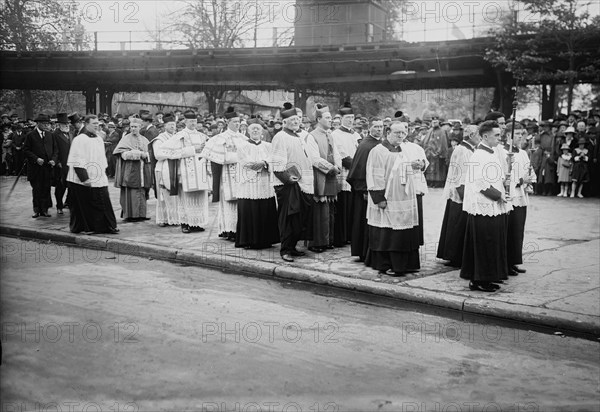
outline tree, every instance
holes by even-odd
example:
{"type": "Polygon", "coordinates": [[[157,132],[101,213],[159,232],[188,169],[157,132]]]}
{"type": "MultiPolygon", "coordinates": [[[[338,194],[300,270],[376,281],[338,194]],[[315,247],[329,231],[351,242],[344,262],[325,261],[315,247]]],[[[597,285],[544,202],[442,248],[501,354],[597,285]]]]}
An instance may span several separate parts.
{"type": "Polygon", "coordinates": [[[600,79],[599,60],[596,46],[589,40],[599,36],[600,18],[596,17],[592,19],[587,9],[590,3],[577,0],[523,0],[519,3],[524,7],[525,15],[538,17],[533,21],[528,18],[524,21],[520,20],[518,11],[513,8],[499,28],[491,30],[490,34],[495,37],[495,45],[487,50],[486,59],[498,69],[498,73],[508,72],[526,83],[543,84],[557,84],[564,83],[568,84],[567,108],[569,112],[572,106],[574,86],[583,78],[596,80],[600,79]]]}
{"type": "MultiPolygon", "coordinates": [[[[169,14],[166,20],[175,21],[161,29],[162,36],[170,36],[173,42],[192,49],[248,47],[257,43],[256,34],[261,27],[269,22],[270,16],[262,10],[261,2],[233,2],[226,0],[188,0],[183,7],[175,12],[169,14]]],[[[207,100],[209,112],[215,113],[217,106],[217,101],[223,98],[227,90],[223,87],[216,86],[209,89],[203,90],[207,100]]]]}
{"type": "MultiPolygon", "coordinates": [[[[47,50],[60,50],[64,45],[64,34],[70,31],[73,20],[70,15],[76,8],[68,9],[64,3],[54,0],[4,0],[0,14],[0,49],[5,50],[24,51],[47,50]]],[[[34,105],[32,91],[25,90],[21,92],[26,117],[32,117],[34,105]]]]}

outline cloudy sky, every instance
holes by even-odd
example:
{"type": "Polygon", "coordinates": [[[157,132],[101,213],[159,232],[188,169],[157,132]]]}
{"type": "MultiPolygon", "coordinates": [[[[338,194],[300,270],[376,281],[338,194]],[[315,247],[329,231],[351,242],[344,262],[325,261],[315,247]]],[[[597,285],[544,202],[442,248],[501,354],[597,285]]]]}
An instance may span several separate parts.
{"type": "MultiPolygon", "coordinates": [[[[99,49],[111,50],[129,49],[132,40],[131,49],[152,49],[157,45],[149,41],[149,31],[155,32],[176,21],[177,14],[181,12],[184,2],[179,0],[165,1],[146,0],[128,1],[102,0],[76,0],[82,22],[87,32],[98,32],[99,49]]],[[[470,38],[474,35],[479,35],[500,21],[507,11],[508,3],[512,0],[484,1],[443,1],[408,1],[401,15],[401,23],[397,27],[397,35],[407,41],[423,41],[450,40],[462,38],[470,38]]],[[[292,27],[299,14],[309,12],[296,6],[295,0],[231,0],[227,2],[236,6],[241,14],[254,21],[255,10],[259,10],[260,15],[268,17],[268,21],[259,27],[258,34],[258,46],[268,46],[272,45],[273,27],[277,27],[279,31],[292,27]]],[[[592,15],[600,15],[600,2],[592,1],[589,10],[592,15]]],[[[526,20],[536,18],[523,12],[519,18],[526,20]]],[[[163,44],[163,49],[171,46],[163,44]]]]}

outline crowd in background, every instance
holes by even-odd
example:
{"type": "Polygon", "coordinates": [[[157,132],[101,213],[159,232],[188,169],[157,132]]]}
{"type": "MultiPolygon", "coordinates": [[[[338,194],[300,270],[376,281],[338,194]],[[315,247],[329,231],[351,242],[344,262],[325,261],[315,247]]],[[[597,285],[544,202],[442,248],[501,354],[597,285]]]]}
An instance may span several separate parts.
{"type": "MultiPolygon", "coordinates": [[[[539,178],[534,188],[534,195],[556,195],[566,197],[600,196],[600,173],[598,141],[600,133],[600,111],[575,111],[567,115],[560,115],[556,119],[540,121],[522,118],[519,122],[527,132],[522,148],[528,152],[533,169],[539,178]]],[[[409,140],[423,146],[431,165],[424,174],[430,187],[443,187],[447,174],[449,162],[454,148],[462,141],[464,128],[471,123],[478,125],[482,120],[472,122],[467,118],[460,120],[435,117],[411,120],[401,112],[397,112],[394,117],[384,117],[384,136],[388,133],[390,124],[396,119],[409,123],[409,140]]],[[[164,131],[163,112],[151,113],[146,109],[134,114],[116,114],[113,118],[107,114],[99,114],[100,134],[104,139],[109,167],[107,173],[109,178],[114,177],[115,160],[112,154],[121,137],[130,132],[130,118],[140,118],[145,123],[140,133],[150,140],[164,131]]],[[[1,124],[2,138],[2,165],[0,171],[3,175],[17,175],[24,166],[23,146],[25,135],[36,127],[34,120],[22,120],[16,115],[2,114],[1,124]]],[[[197,130],[210,138],[223,132],[226,127],[226,120],[221,116],[207,114],[198,117],[197,130]]],[[[272,115],[264,117],[258,115],[265,125],[262,140],[269,142],[283,128],[281,119],[272,115]]],[[[354,122],[354,130],[364,137],[368,134],[369,120],[357,113],[354,122]]],[[[172,114],[177,121],[177,132],[185,128],[182,111],[176,110],[172,114]]],[[[249,119],[256,116],[241,114],[240,133],[246,134],[249,119]]],[[[313,129],[314,121],[303,115],[301,128],[308,131],[313,129]]],[[[338,129],[342,123],[340,114],[333,116],[332,130],[338,129]]],[[[71,136],[77,132],[74,122],[70,119],[71,136]]],[[[51,116],[52,129],[57,129],[56,116],[51,116]]],[[[508,119],[500,124],[503,129],[512,120],[508,119]]]]}

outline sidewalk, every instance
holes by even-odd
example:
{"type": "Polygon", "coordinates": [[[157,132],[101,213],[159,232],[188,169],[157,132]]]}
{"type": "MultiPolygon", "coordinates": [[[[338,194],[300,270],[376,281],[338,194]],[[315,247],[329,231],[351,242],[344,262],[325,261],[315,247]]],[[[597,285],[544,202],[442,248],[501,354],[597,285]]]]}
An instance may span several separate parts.
{"type": "MultiPolygon", "coordinates": [[[[288,264],[280,259],[278,245],[262,251],[236,249],[233,244],[218,237],[216,226],[216,208],[211,205],[211,224],[205,232],[182,234],[179,227],[160,228],[154,223],[155,199],[148,201],[150,221],[137,223],[121,223],[118,188],[109,187],[120,231],[119,235],[74,235],[68,231],[69,213],[67,209],[62,216],[56,215],[56,209],[50,209],[51,218],[31,219],[31,188],[23,177],[8,200],[7,193],[15,178],[3,176],[0,180],[0,234],[14,237],[45,240],[127,254],[207,266],[240,273],[278,277],[337,287],[464,311],[531,323],[563,330],[600,335],[600,200],[547,197],[534,197],[528,212],[524,251],[526,273],[509,279],[498,292],[490,294],[469,291],[467,282],[459,278],[459,271],[446,267],[435,256],[444,207],[440,189],[434,189],[424,198],[425,244],[421,249],[421,272],[398,279],[382,275],[351,258],[349,246],[318,254],[307,251],[307,256],[288,264]]],[[[3,255],[9,252],[3,248],[3,255]]]]}

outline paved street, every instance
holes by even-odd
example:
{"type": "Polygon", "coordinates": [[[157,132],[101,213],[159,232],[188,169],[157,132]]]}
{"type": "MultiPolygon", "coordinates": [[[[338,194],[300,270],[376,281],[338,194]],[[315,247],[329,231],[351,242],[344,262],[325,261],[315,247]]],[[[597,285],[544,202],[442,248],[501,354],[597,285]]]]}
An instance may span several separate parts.
{"type": "MultiPolygon", "coordinates": [[[[528,213],[525,240],[525,265],[528,273],[510,279],[499,292],[488,294],[468,290],[467,282],[458,277],[458,271],[447,268],[435,256],[444,207],[440,189],[433,189],[424,199],[425,233],[425,246],[421,248],[421,272],[399,279],[384,275],[353,261],[348,247],[321,254],[310,253],[290,265],[280,260],[278,246],[261,251],[236,250],[231,243],[218,238],[215,218],[205,232],[183,235],[177,227],[158,228],[152,221],[141,223],[120,223],[121,234],[117,235],[73,236],[68,231],[68,211],[62,216],[57,216],[55,209],[51,209],[52,218],[30,219],[31,191],[28,183],[22,178],[9,200],[6,195],[14,178],[2,178],[0,182],[1,205],[0,226],[4,233],[18,236],[21,230],[27,230],[27,236],[58,241],[86,244],[133,254],[148,249],[147,255],[203,264],[210,261],[215,266],[233,270],[259,273],[268,276],[276,275],[306,282],[323,284],[446,307],[467,312],[480,313],[557,327],[562,330],[575,330],[600,335],[600,201],[596,199],[570,199],[551,197],[533,197],[528,213]]],[[[117,189],[111,186],[110,191],[117,216],[120,212],[117,189]]],[[[3,248],[3,255],[23,253],[21,248],[3,248]]],[[[149,216],[154,217],[155,200],[151,199],[148,204],[149,216]]],[[[210,215],[216,217],[216,210],[212,206],[210,215]]]]}
{"type": "MultiPolygon", "coordinates": [[[[136,257],[63,246],[48,252],[42,260],[35,253],[3,256],[1,281],[2,363],[1,369],[2,411],[49,410],[156,411],[160,410],[337,411],[372,411],[479,410],[510,411],[599,410],[599,342],[505,327],[483,318],[468,322],[351,298],[340,299],[333,294],[284,282],[253,278],[136,257]]],[[[22,242],[23,251],[39,251],[40,243],[22,242]]],[[[1,237],[3,249],[17,239],[1,237]]]]}

